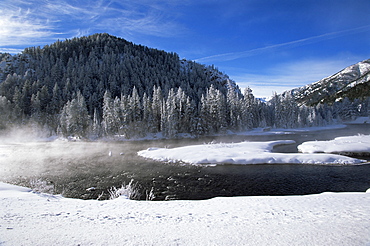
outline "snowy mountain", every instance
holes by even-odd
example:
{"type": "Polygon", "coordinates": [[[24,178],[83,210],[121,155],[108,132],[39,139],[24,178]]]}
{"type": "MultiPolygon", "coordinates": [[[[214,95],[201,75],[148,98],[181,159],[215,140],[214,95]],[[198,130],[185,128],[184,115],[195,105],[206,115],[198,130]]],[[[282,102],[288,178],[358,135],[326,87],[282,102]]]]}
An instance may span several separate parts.
{"type": "Polygon", "coordinates": [[[352,65],[333,75],[325,78],[317,82],[298,88],[293,89],[289,91],[284,92],[283,95],[290,94],[298,103],[308,105],[315,105],[319,103],[331,103],[346,97],[352,100],[358,98],[363,99],[370,96],[370,59],[352,65]]]}

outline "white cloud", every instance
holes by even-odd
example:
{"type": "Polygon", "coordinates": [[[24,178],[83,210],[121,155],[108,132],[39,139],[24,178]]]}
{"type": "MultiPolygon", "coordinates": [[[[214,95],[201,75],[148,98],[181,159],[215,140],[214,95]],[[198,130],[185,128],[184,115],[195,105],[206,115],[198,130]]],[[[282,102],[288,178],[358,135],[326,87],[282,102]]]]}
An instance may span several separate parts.
{"type": "Polygon", "coordinates": [[[21,53],[24,49],[8,48],[1,48],[0,46],[0,53],[5,53],[16,54],[21,53]]]}
{"type": "Polygon", "coordinates": [[[170,21],[166,21],[166,16],[159,12],[150,12],[146,13],[136,12],[127,12],[121,10],[117,17],[109,18],[105,18],[99,19],[96,24],[96,28],[101,30],[109,28],[110,30],[123,36],[128,37],[135,36],[136,34],[153,36],[160,37],[172,37],[179,34],[181,29],[176,23],[170,21]]]}
{"type": "Polygon", "coordinates": [[[52,26],[48,20],[42,20],[34,17],[29,9],[16,9],[0,9],[0,46],[19,45],[26,43],[33,43],[34,41],[57,34],[52,31],[52,26]]]}

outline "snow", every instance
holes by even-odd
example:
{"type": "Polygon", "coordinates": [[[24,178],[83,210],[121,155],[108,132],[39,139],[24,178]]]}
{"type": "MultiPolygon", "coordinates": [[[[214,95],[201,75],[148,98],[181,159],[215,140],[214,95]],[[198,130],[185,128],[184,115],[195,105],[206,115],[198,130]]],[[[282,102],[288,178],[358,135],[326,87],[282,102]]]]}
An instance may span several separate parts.
{"type": "Polygon", "coordinates": [[[370,71],[370,67],[368,62],[363,61],[359,63],[358,64],[359,69],[360,73],[361,74],[365,74],[369,72],[370,71]]]}
{"type": "MultiPolygon", "coordinates": [[[[268,127],[264,128],[254,128],[253,130],[249,130],[244,132],[238,132],[237,135],[244,135],[248,136],[261,135],[278,135],[287,134],[285,135],[292,134],[305,132],[320,131],[338,129],[346,128],[346,125],[342,124],[335,124],[337,125],[320,126],[314,127],[294,128],[272,128],[268,127]]],[[[350,122],[353,123],[365,123],[362,121],[368,117],[361,117],[363,118],[355,122],[356,121],[350,122]]]]}
{"type": "Polygon", "coordinates": [[[298,146],[298,151],[305,153],[344,153],[369,154],[370,152],[370,135],[357,135],[355,136],[338,137],[332,140],[328,141],[311,141],[305,142],[298,146]]]}
{"type": "Polygon", "coordinates": [[[247,142],[224,144],[226,143],[195,145],[169,149],[152,147],[138,152],[139,155],[143,157],[166,162],[182,162],[192,164],[277,164],[281,163],[302,164],[359,164],[365,161],[349,157],[331,154],[313,154],[291,153],[275,153],[271,152],[274,146],[279,145],[296,143],[292,140],[277,140],[279,141],[257,142],[247,142]]]}
{"type": "Polygon", "coordinates": [[[29,189],[0,183],[0,245],[160,245],[370,245],[370,193],[326,193],[314,195],[298,196],[249,197],[217,198],[199,201],[134,201],[121,198],[105,201],[72,199],[63,197],[31,192],[29,189]]]}
{"type": "Polygon", "coordinates": [[[357,117],[356,119],[348,123],[351,124],[370,124],[370,117],[357,117]]]}

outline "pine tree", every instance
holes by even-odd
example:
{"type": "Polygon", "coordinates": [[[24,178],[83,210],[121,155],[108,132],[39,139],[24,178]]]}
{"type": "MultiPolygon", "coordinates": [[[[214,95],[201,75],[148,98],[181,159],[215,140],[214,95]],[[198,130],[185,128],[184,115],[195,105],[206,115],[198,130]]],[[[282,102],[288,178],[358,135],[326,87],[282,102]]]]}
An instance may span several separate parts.
{"type": "Polygon", "coordinates": [[[227,98],[226,100],[227,102],[228,116],[227,118],[230,129],[235,130],[239,130],[238,120],[237,120],[240,116],[240,112],[241,108],[240,107],[238,98],[236,93],[233,87],[228,84],[227,98]]]}
{"type": "Polygon", "coordinates": [[[32,93],[31,90],[31,85],[29,80],[26,80],[24,84],[22,89],[20,103],[20,107],[25,115],[30,116],[31,112],[31,106],[30,108],[31,102],[32,93]]]}
{"type": "Polygon", "coordinates": [[[150,133],[153,131],[153,116],[151,104],[151,98],[146,95],[148,94],[144,93],[142,101],[143,107],[143,116],[142,120],[143,124],[142,123],[142,128],[145,129],[150,133]]]}
{"type": "Polygon", "coordinates": [[[154,86],[153,88],[152,105],[151,103],[152,108],[153,122],[153,132],[156,133],[161,131],[161,118],[162,102],[163,98],[161,88],[159,87],[154,86]]]}
{"type": "Polygon", "coordinates": [[[117,134],[121,125],[121,121],[119,115],[119,113],[121,105],[118,101],[111,98],[111,95],[107,90],[104,95],[103,102],[103,126],[105,134],[109,136],[117,134]]]}
{"type": "Polygon", "coordinates": [[[76,98],[72,99],[72,100],[67,102],[64,107],[60,115],[60,127],[62,132],[64,136],[86,137],[90,119],[86,106],[84,98],[80,92],[78,92],[76,98]]]}
{"type": "Polygon", "coordinates": [[[178,106],[176,102],[176,97],[173,87],[169,92],[167,99],[164,105],[164,112],[165,110],[164,118],[162,121],[162,126],[164,135],[167,137],[172,138],[176,136],[179,131],[179,110],[178,106]]]}
{"type": "Polygon", "coordinates": [[[35,122],[41,122],[41,116],[42,114],[41,110],[40,101],[37,95],[33,94],[32,93],[31,102],[31,119],[35,122]]]}
{"type": "Polygon", "coordinates": [[[13,114],[13,118],[17,120],[15,121],[18,123],[22,123],[23,117],[22,102],[21,93],[17,86],[14,91],[14,94],[12,99],[13,103],[13,111],[12,109],[13,114]]]}
{"type": "Polygon", "coordinates": [[[210,131],[208,121],[209,123],[209,111],[207,101],[204,95],[202,95],[201,100],[199,107],[199,120],[196,127],[196,132],[198,136],[205,135],[209,134],[210,131]]]}
{"type": "Polygon", "coordinates": [[[9,124],[11,121],[11,114],[12,116],[11,107],[12,109],[11,104],[4,96],[0,96],[0,130],[5,129],[9,124]]]}
{"type": "Polygon", "coordinates": [[[93,139],[97,139],[101,137],[102,135],[102,130],[101,125],[100,118],[96,109],[95,108],[93,116],[93,120],[91,128],[89,133],[90,135],[93,139]]]}

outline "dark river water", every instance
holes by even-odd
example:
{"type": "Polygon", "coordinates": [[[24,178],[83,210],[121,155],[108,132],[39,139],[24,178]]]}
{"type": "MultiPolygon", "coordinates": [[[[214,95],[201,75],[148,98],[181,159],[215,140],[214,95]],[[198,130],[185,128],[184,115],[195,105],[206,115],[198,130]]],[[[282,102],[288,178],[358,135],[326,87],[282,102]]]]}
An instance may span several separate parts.
{"type": "MultiPolygon", "coordinates": [[[[370,165],[340,166],[281,164],[199,166],[186,165],[178,163],[164,163],[145,159],[137,155],[137,151],[152,147],[166,147],[171,148],[180,146],[216,142],[266,141],[290,139],[295,140],[297,144],[276,147],[275,152],[297,152],[297,145],[305,141],[318,140],[329,140],[339,136],[347,136],[361,134],[370,134],[370,125],[350,125],[345,128],[312,132],[301,132],[254,136],[239,136],[205,137],[200,139],[162,140],[119,142],[68,142],[58,141],[54,142],[10,143],[0,145],[0,181],[27,186],[43,192],[48,192],[74,198],[89,199],[109,199],[110,195],[109,191],[113,187],[120,187],[131,183],[138,193],[136,199],[170,200],[175,199],[205,199],[222,196],[283,195],[299,195],[326,192],[362,192],[370,188],[370,165]]],[[[370,160],[369,156],[360,158],[370,160]]]]}

